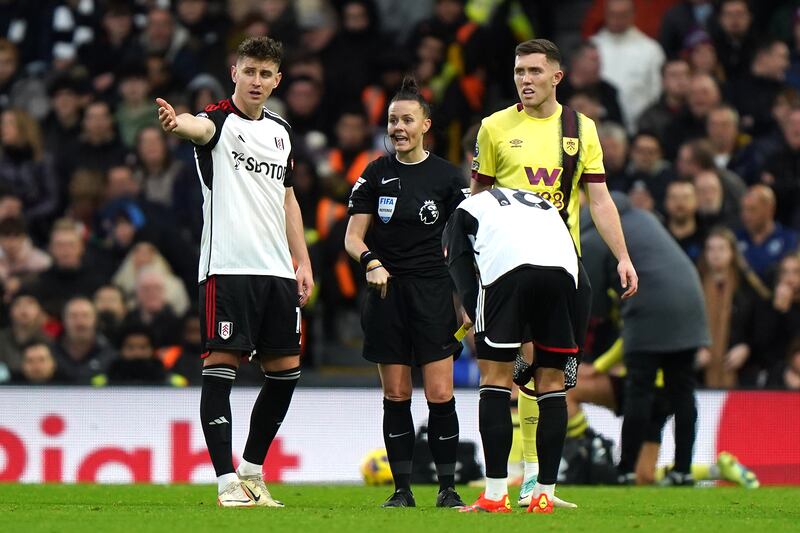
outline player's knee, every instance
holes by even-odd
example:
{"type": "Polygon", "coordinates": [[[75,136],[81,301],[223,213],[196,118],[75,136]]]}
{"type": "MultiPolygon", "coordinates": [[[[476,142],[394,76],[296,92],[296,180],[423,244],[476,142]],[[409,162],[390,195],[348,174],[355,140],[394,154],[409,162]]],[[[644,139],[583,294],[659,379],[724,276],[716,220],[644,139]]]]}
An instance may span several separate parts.
{"type": "Polygon", "coordinates": [[[453,396],[453,391],[452,382],[445,382],[441,383],[437,383],[429,385],[425,384],[425,395],[428,402],[435,403],[443,403],[449,401],[453,396]]]}
{"type": "Polygon", "coordinates": [[[229,365],[238,368],[240,360],[240,355],[239,353],[224,351],[212,351],[203,361],[203,366],[220,365],[229,365]]]}
{"type": "Polygon", "coordinates": [[[383,383],[383,389],[384,397],[389,400],[397,402],[411,400],[412,392],[412,388],[410,384],[402,383],[383,383]]]}
{"type": "Polygon", "coordinates": [[[535,379],[537,392],[541,394],[549,392],[564,390],[565,386],[564,377],[564,372],[558,369],[542,367],[536,369],[536,375],[535,379]]]}

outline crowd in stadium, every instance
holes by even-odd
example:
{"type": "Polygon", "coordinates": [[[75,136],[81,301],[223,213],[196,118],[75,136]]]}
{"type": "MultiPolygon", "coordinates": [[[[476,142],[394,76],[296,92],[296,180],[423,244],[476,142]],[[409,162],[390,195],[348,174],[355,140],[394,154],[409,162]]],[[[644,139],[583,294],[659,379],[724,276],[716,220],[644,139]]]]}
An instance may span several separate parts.
{"type": "Polygon", "coordinates": [[[245,37],[267,35],[283,41],[287,50],[282,82],[266,105],[291,123],[295,136],[294,188],[301,207],[319,290],[305,310],[305,364],[319,364],[318,346],[357,341],[361,331],[353,325],[364,284],[360,268],[343,251],[347,198],[366,164],[386,151],[385,126],[388,102],[406,73],[414,74],[434,112],[428,149],[464,167],[464,187],[468,186],[470,156],[479,121],[517,98],[511,77],[515,45],[534,36],[554,39],[565,53],[565,78],[557,89],[558,99],[597,122],[609,189],[627,193],[634,206],[655,213],[700,270],[713,345],[698,354],[698,373],[708,387],[800,388],[800,48],[800,12],[795,1],[705,0],[642,2],[628,0],[540,2],[513,0],[228,0],[51,0],[50,2],[0,2],[0,316],[0,382],[79,384],[147,383],[181,385],[199,383],[200,324],[196,301],[202,199],[191,145],[162,133],[153,98],[164,97],[180,112],[195,113],[230,95],[235,46],[245,37]]]}

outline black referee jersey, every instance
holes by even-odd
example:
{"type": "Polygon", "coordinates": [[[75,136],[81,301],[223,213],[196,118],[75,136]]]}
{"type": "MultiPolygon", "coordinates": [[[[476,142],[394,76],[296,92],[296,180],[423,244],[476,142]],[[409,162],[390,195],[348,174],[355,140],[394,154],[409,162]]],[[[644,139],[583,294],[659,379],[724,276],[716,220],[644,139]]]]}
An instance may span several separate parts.
{"type": "Polygon", "coordinates": [[[423,160],[412,165],[399,162],[394,155],[383,156],[371,162],[353,186],[348,208],[349,214],[373,214],[373,222],[367,233],[365,241],[370,250],[378,257],[392,276],[401,277],[434,278],[447,277],[448,273],[441,247],[441,237],[447,220],[464,198],[462,190],[463,180],[461,170],[447,161],[431,153],[423,160]]]}

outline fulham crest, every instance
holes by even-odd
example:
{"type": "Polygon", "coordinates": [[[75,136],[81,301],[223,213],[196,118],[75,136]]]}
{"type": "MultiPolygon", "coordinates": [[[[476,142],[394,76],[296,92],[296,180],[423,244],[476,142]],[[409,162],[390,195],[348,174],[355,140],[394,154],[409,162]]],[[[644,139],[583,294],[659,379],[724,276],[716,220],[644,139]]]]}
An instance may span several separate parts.
{"type": "Polygon", "coordinates": [[[439,213],[438,208],[435,202],[430,200],[424,202],[419,212],[420,219],[424,224],[429,225],[433,224],[437,221],[439,217],[439,213]]]}
{"type": "Polygon", "coordinates": [[[233,323],[229,321],[222,321],[218,323],[218,333],[220,337],[224,340],[228,340],[232,335],[233,323]]]}

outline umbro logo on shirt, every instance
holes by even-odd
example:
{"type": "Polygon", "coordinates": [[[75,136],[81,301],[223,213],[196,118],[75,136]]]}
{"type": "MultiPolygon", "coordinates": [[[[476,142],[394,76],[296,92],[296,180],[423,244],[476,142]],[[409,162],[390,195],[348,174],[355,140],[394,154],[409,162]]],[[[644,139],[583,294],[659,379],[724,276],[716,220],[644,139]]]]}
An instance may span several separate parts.
{"type": "Polygon", "coordinates": [[[521,148],[523,143],[524,142],[520,139],[517,138],[510,140],[509,143],[511,146],[511,148],[521,148]]]}

